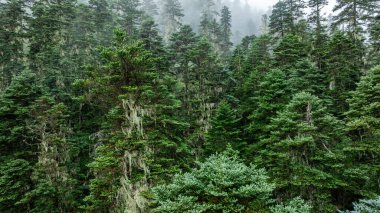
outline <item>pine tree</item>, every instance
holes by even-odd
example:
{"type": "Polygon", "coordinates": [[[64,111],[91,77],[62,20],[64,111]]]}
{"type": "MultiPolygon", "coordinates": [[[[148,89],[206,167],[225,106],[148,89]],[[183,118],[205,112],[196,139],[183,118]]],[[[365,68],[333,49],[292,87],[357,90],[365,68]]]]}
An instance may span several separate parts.
{"type": "Polygon", "coordinates": [[[290,29],[289,28],[288,23],[285,21],[287,16],[286,11],[286,5],[284,1],[280,1],[274,5],[271,16],[270,17],[270,21],[269,25],[270,31],[272,35],[282,37],[287,33],[288,33],[290,29]]]}
{"type": "Polygon", "coordinates": [[[162,14],[163,18],[162,19],[163,23],[162,24],[164,28],[164,41],[168,41],[171,35],[179,30],[182,24],[182,17],[184,16],[181,4],[178,0],[165,0],[163,3],[163,10],[162,14]]]}
{"type": "Polygon", "coordinates": [[[226,57],[225,58],[229,55],[230,51],[230,49],[232,46],[233,45],[231,41],[232,32],[231,29],[232,25],[231,24],[231,13],[228,7],[224,6],[221,12],[221,16],[220,23],[221,32],[220,39],[221,39],[220,44],[221,45],[222,57],[226,57]]]}
{"type": "Polygon", "coordinates": [[[349,32],[353,34],[356,39],[363,29],[363,25],[362,21],[366,20],[368,17],[368,13],[373,12],[377,5],[378,0],[337,0],[337,4],[334,8],[334,12],[339,10],[339,12],[334,18],[335,22],[334,23],[335,26],[343,25],[347,25],[349,32]]]}
{"type": "Polygon", "coordinates": [[[380,189],[377,183],[378,178],[380,174],[379,165],[380,165],[379,156],[380,147],[378,143],[379,131],[380,127],[379,124],[380,118],[379,111],[379,105],[380,67],[378,66],[368,72],[368,74],[361,79],[356,90],[352,93],[352,97],[348,100],[349,104],[349,110],[346,114],[348,123],[347,124],[347,130],[353,141],[345,148],[346,155],[350,157],[347,162],[349,166],[346,173],[350,181],[350,189],[356,194],[363,196],[372,196],[379,193],[380,189]]]}
{"type": "Polygon", "coordinates": [[[26,10],[27,8],[25,2],[21,0],[8,0],[4,2],[0,2],[0,50],[0,90],[5,89],[9,84],[14,76],[19,74],[23,70],[24,66],[24,43],[27,14],[26,10]]]}
{"type": "Polygon", "coordinates": [[[148,201],[140,192],[146,192],[152,183],[164,179],[183,168],[189,163],[185,157],[189,150],[180,135],[188,125],[177,118],[175,112],[180,107],[180,103],[173,94],[168,85],[175,83],[168,73],[157,71],[157,60],[162,60],[144,47],[144,42],[131,39],[123,32],[117,31],[116,40],[113,47],[104,49],[102,53],[106,62],[102,66],[90,68],[89,78],[82,80],[88,84],[81,84],[90,88],[91,96],[96,97],[108,109],[107,118],[98,134],[105,136],[97,139],[100,144],[97,148],[94,161],[89,166],[94,176],[90,183],[90,195],[85,198],[88,204],[88,211],[104,211],[109,209],[116,210],[133,209],[133,211],[145,211],[148,207],[148,201]],[[116,197],[120,200],[116,203],[112,202],[116,197]]]}
{"type": "Polygon", "coordinates": [[[26,193],[32,188],[32,182],[30,178],[33,166],[36,160],[35,152],[37,152],[36,148],[38,143],[34,133],[30,131],[30,122],[34,120],[31,114],[34,103],[45,93],[36,75],[27,70],[25,70],[12,80],[9,87],[1,93],[0,100],[0,117],[1,121],[0,126],[0,164],[2,168],[0,175],[0,190],[1,194],[0,205],[0,211],[5,212],[15,212],[22,211],[27,212],[30,207],[28,202],[22,202],[26,193]]]}
{"type": "Polygon", "coordinates": [[[370,40],[371,44],[369,56],[370,64],[372,65],[376,65],[380,64],[380,12],[377,12],[377,15],[374,16],[370,24],[370,40]]]}
{"type": "Polygon", "coordinates": [[[312,202],[315,212],[324,212],[333,211],[335,207],[331,205],[331,194],[332,190],[341,187],[343,183],[336,174],[339,174],[343,167],[340,163],[340,156],[336,149],[337,145],[344,139],[343,123],[328,113],[321,100],[311,94],[302,92],[295,95],[291,101],[272,121],[270,126],[271,134],[268,139],[262,140],[263,148],[256,150],[256,160],[259,165],[266,165],[275,181],[277,187],[276,191],[280,198],[290,198],[300,195],[308,201],[312,202]]]}
{"type": "Polygon", "coordinates": [[[304,0],[282,0],[274,5],[272,13],[270,18],[270,22],[269,26],[272,34],[278,37],[282,37],[288,33],[296,33],[296,28],[297,22],[301,19],[304,14],[303,10],[306,6],[304,0]]]}
{"type": "Polygon", "coordinates": [[[66,36],[68,36],[70,24],[73,20],[74,8],[74,0],[53,1],[39,0],[33,4],[32,11],[33,19],[30,20],[29,25],[30,26],[29,33],[30,49],[28,57],[32,71],[36,73],[40,78],[44,79],[44,84],[48,85],[50,89],[55,91],[55,93],[60,93],[57,91],[64,91],[71,83],[71,79],[68,78],[74,70],[63,66],[61,55],[65,55],[65,50],[67,50],[67,41],[66,36]]]}
{"type": "Polygon", "coordinates": [[[356,48],[355,41],[351,37],[346,34],[341,32],[338,32],[333,35],[328,44],[327,67],[327,77],[329,84],[329,93],[334,105],[334,109],[335,113],[339,114],[347,110],[347,104],[345,100],[348,98],[348,92],[354,90],[356,87],[356,83],[358,82],[361,75],[361,71],[363,66],[361,63],[360,52],[361,50],[356,48]]]}
{"type": "Polygon", "coordinates": [[[112,5],[110,4],[105,0],[90,0],[88,6],[90,7],[91,11],[92,21],[91,25],[92,24],[95,30],[94,31],[94,38],[97,42],[99,46],[102,46],[109,45],[112,37],[113,36],[112,31],[113,22],[114,22],[112,15],[111,8],[112,5]]]}
{"type": "Polygon", "coordinates": [[[301,40],[301,37],[291,34],[287,34],[289,35],[284,36],[281,40],[277,47],[274,49],[274,53],[275,61],[276,65],[285,68],[289,68],[295,65],[298,60],[302,59],[307,57],[307,47],[305,43],[301,40]]]}
{"type": "Polygon", "coordinates": [[[208,154],[212,154],[216,152],[219,153],[223,152],[228,146],[229,143],[234,150],[241,151],[239,152],[243,153],[245,148],[244,143],[240,140],[241,131],[239,127],[239,119],[237,118],[236,111],[232,110],[230,105],[223,100],[215,111],[212,116],[211,123],[210,121],[211,127],[209,131],[208,131],[206,135],[205,152],[208,154]]]}
{"type": "Polygon", "coordinates": [[[300,93],[299,92],[303,91],[319,97],[324,98],[324,94],[328,87],[327,84],[327,76],[320,72],[316,65],[311,62],[307,59],[302,60],[298,61],[292,70],[290,75],[289,82],[292,94],[300,93]]]}
{"type": "MultiPolygon", "coordinates": [[[[270,133],[268,127],[272,118],[274,118],[279,111],[283,109],[284,106],[288,101],[290,97],[289,85],[284,72],[277,69],[273,69],[267,73],[264,77],[257,90],[253,97],[250,97],[251,106],[245,110],[249,115],[249,126],[246,128],[250,136],[249,142],[256,142],[262,137],[267,137],[270,133]]],[[[254,144],[254,150],[256,145],[260,146],[260,144],[254,144]]]]}
{"type": "Polygon", "coordinates": [[[118,14],[118,18],[117,23],[118,21],[119,26],[127,32],[129,36],[134,37],[136,37],[137,31],[141,23],[142,19],[143,12],[140,9],[141,4],[140,0],[119,0],[115,2],[114,6],[118,14]]]}
{"type": "Polygon", "coordinates": [[[319,69],[321,70],[325,67],[324,58],[326,54],[326,47],[327,41],[326,26],[322,23],[326,21],[327,20],[323,17],[322,12],[323,8],[328,4],[328,0],[309,0],[308,5],[312,10],[311,14],[309,16],[309,22],[312,23],[313,27],[312,49],[312,53],[314,61],[316,62],[319,69]]]}

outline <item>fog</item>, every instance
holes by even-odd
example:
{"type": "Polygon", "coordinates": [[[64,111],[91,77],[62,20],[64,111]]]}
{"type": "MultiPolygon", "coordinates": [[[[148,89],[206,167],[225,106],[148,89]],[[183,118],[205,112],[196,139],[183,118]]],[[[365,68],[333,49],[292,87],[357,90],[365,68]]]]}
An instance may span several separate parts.
{"type": "MultiPolygon", "coordinates": [[[[236,43],[240,41],[244,36],[249,35],[256,34],[260,34],[261,18],[264,14],[270,14],[273,5],[279,1],[277,0],[214,0],[216,4],[215,8],[218,12],[223,6],[227,6],[230,8],[232,15],[232,24],[233,42],[236,43]]],[[[202,2],[206,0],[179,0],[184,10],[184,14],[183,23],[186,24],[191,25],[194,30],[197,31],[199,26],[202,9],[202,2]]],[[[335,3],[335,0],[329,0],[330,4],[326,7],[324,12],[326,17],[330,15],[333,7],[335,3]]],[[[161,0],[156,0],[156,2],[159,7],[162,5],[161,0]]]]}

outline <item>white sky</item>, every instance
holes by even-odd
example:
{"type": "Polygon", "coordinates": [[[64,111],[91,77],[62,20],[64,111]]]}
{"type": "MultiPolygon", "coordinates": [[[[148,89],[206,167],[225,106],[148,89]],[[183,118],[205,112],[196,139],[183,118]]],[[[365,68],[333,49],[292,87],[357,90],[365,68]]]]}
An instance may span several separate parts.
{"type": "MultiPolygon", "coordinates": [[[[241,0],[241,2],[247,1],[253,8],[263,9],[261,10],[266,10],[270,7],[274,5],[274,4],[278,2],[278,0],[241,0]]],[[[328,13],[331,13],[332,9],[335,4],[335,0],[329,0],[330,3],[329,4],[326,8],[326,11],[328,11],[328,13]]]]}

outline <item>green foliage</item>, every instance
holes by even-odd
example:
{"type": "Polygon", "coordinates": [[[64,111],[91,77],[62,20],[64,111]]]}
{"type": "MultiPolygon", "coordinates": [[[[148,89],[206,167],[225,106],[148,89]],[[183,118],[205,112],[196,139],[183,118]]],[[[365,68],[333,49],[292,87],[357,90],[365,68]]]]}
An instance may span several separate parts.
{"type": "Polygon", "coordinates": [[[285,205],[283,204],[276,205],[275,207],[271,207],[271,209],[270,209],[272,213],[307,213],[311,212],[312,207],[303,200],[298,197],[296,198],[291,200],[286,204],[285,205]]]}
{"type": "Polygon", "coordinates": [[[341,157],[336,150],[337,145],[344,139],[343,123],[328,113],[323,105],[321,100],[311,94],[302,92],[295,95],[288,105],[273,119],[270,126],[271,134],[268,139],[263,139],[260,143],[266,144],[258,152],[256,159],[259,165],[266,166],[277,185],[278,192],[284,192],[281,197],[292,197],[300,195],[305,198],[312,200],[315,211],[320,212],[332,211],[333,207],[329,205],[331,197],[330,190],[341,187],[343,183],[335,173],[343,167],[340,162],[341,157]]]}
{"type": "Polygon", "coordinates": [[[216,152],[221,153],[227,148],[230,143],[233,149],[238,150],[242,152],[246,145],[240,140],[241,131],[239,127],[239,119],[237,118],[236,111],[232,110],[230,105],[224,101],[219,104],[219,105],[212,117],[211,122],[211,129],[207,132],[206,136],[205,153],[211,154],[216,152]]]}
{"type": "Polygon", "coordinates": [[[352,211],[344,211],[347,213],[379,213],[380,211],[380,197],[378,197],[378,198],[370,200],[361,200],[357,203],[354,203],[354,210],[352,211]]]}
{"type": "Polygon", "coordinates": [[[379,92],[378,88],[380,84],[380,67],[377,66],[368,72],[368,74],[362,78],[355,92],[352,93],[352,96],[349,100],[350,110],[346,113],[347,119],[347,129],[352,139],[352,143],[345,148],[345,151],[351,160],[348,163],[349,166],[346,174],[349,178],[350,182],[350,186],[356,193],[367,196],[372,196],[380,192],[378,185],[373,182],[378,179],[380,172],[379,167],[380,163],[379,158],[379,153],[380,147],[378,144],[379,131],[380,127],[379,124],[380,118],[379,111],[379,92]]]}
{"type": "Polygon", "coordinates": [[[2,90],[8,86],[14,76],[18,75],[22,71],[24,67],[23,60],[24,55],[23,46],[23,40],[25,36],[25,33],[23,25],[27,18],[27,12],[26,14],[27,7],[24,1],[20,0],[9,0],[0,2],[0,27],[1,25],[0,34],[0,78],[0,90],[2,90]]]}
{"type": "Polygon", "coordinates": [[[268,182],[265,170],[261,169],[257,169],[254,165],[247,166],[240,162],[237,156],[225,153],[213,155],[204,162],[198,164],[198,168],[194,169],[190,173],[177,174],[171,184],[158,186],[152,189],[158,206],[154,209],[154,212],[227,212],[261,211],[267,204],[274,186],[268,182]]]}

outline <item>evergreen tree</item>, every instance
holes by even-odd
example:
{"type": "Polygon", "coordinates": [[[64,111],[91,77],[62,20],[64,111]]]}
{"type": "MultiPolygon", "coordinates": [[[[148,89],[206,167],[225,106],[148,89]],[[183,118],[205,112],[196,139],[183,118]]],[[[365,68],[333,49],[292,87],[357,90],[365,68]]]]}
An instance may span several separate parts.
{"type": "Polygon", "coordinates": [[[313,63],[306,59],[298,61],[294,67],[291,71],[289,82],[292,91],[292,95],[302,91],[312,94],[321,98],[324,98],[324,93],[328,87],[327,85],[326,76],[321,73],[319,69],[313,63]]]}
{"type": "Polygon", "coordinates": [[[289,35],[284,36],[281,40],[277,47],[274,49],[274,53],[275,61],[276,65],[282,67],[286,69],[290,68],[295,65],[298,60],[302,59],[307,57],[307,47],[300,37],[292,34],[287,34],[289,35]]]}
{"type": "Polygon", "coordinates": [[[380,147],[378,143],[379,127],[379,92],[378,88],[380,84],[380,67],[378,66],[369,71],[367,75],[362,78],[355,92],[352,93],[352,97],[348,100],[349,104],[349,110],[346,114],[348,123],[347,124],[347,130],[353,141],[346,147],[345,151],[349,157],[348,166],[346,174],[350,181],[349,188],[353,190],[353,192],[362,196],[372,196],[379,193],[380,189],[376,182],[380,174],[379,165],[380,165],[379,154],[380,147]]]}
{"type": "Polygon", "coordinates": [[[336,32],[332,37],[328,44],[327,67],[327,76],[329,83],[329,93],[334,105],[334,111],[339,114],[347,110],[347,105],[345,100],[348,98],[348,92],[354,90],[359,79],[361,74],[362,65],[359,51],[356,47],[355,42],[351,37],[341,32],[336,32]]]}
{"type": "Polygon", "coordinates": [[[222,54],[223,57],[227,57],[228,56],[230,52],[230,48],[231,48],[233,44],[232,45],[231,38],[232,34],[231,27],[231,13],[228,7],[224,6],[221,12],[221,16],[220,23],[221,33],[220,37],[221,41],[220,42],[222,54]]]}
{"type": "Polygon", "coordinates": [[[314,61],[316,62],[319,69],[321,70],[325,68],[324,57],[326,54],[326,47],[327,39],[326,30],[326,26],[322,23],[326,21],[327,20],[323,17],[322,12],[323,8],[328,4],[328,0],[309,0],[308,5],[312,10],[311,14],[309,16],[309,22],[312,23],[313,27],[312,49],[312,53],[314,61]]]}
{"type": "Polygon", "coordinates": [[[270,22],[269,26],[273,35],[281,37],[288,33],[296,33],[296,28],[297,22],[301,19],[304,14],[303,10],[306,6],[304,0],[282,0],[274,5],[272,13],[270,18],[270,22]]]}
{"type": "Polygon", "coordinates": [[[22,211],[27,212],[31,203],[26,202],[22,202],[26,193],[32,188],[32,182],[30,178],[33,167],[36,160],[36,149],[38,142],[33,132],[29,131],[30,127],[30,122],[34,120],[30,112],[38,98],[44,95],[44,91],[38,80],[36,75],[27,70],[25,70],[12,80],[9,87],[1,93],[0,100],[0,117],[1,121],[0,126],[0,164],[2,169],[0,173],[0,211],[5,212],[17,212],[22,211]]]}
{"type": "MultiPolygon", "coordinates": [[[[290,95],[289,86],[284,72],[278,69],[274,69],[267,73],[260,84],[257,91],[251,99],[252,107],[248,109],[246,113],[250,113],[249,116],[249,125],[247,128],[247,130],[250,135],[250,142],[257,142],[261,137],[263,138],[269,136],[269,131],[268,127],[272,118],[274,118],[279,111],[283,109],[284,105],[288,102],[290,95]]],[[[255,147],[261,144],[253,144],[253,149],[260,149],[255,147]]]]}
{"type": "Polygon", "coordinates": [[[270,31],[272,35],[282,37],[287,33],[288,33],[290,29],[289,28],[288,23],[285,21],[287,17],[286,10],[286,6],[285,2],[281,0],[274,5],[271,16],[270,17],[270,21],[269,25],[270,31]]]}
{"type": "Polygon", "coordinates": [[[33,4],[32,11],[33,19],[30,20],[29,25],[30,26],[29,33],[30,47],[29,56],[30,66],[33,72],[37,73],[40,78],[44,79],[44,83],[55,93],[62,93],[73,80],[68,78],[74,70],[68,67],[64,67],[61,56],[67,54],[66,50],[67,40],[70,24],[73,21],[74,7],[75,0],[52,1],[40,0],[33,4]]]}
{"type": "Polygon", "coordinates": [[[164,28],[164,41],[168,41],[170,37],[173,33],[178,31],[181,27],[183,14],[182,7],[179,1],[177,0],[164,0],[163,5],[163,10],[162,14],[163,18],[162,19],[163,23],[162,24],[164,28]]]}
{"type": "Polygon", "coordinates": [[[250,211],[259,212],[265,209],[274,186],[268,182],[265,170],[261,169],[257,169],[255,165],[246,166],[240,161],[236,155],[225,152],[224,154],[218,154],[210,156],[204,163],[199,163],[197,168],[188,173],[176,175],[170,184],[158,186],[152,189],[158,205],[153,212],[189,212],[193,211],[200,212],[241,212],[250,211]]]}
{"type": "Polygon", "coordinates": [[[370,64],[372,65],[376,65],[380,64],[380,12],[377,12],[377,15],[374,16],[370,25],[370,39],[371,45],[369,55],[370,64]]]}
{"type": "Polygon", "coordinates": [[[191,82],[192,78],[191,69],[191,65],[192,60],[190,52],[195,46],[198,41],[196,35],[193,31],[189,25],[185,25],[180,28],[179,32],[173,34],[171,38],[171,43],[169,47],[171,62],[173,71],[176,75],[179,82],[184,85],[176,90],[178,90],[177,94],[178,98],[182,101],[182,114],[187,117],[189,123],[191,117],[188,117],[192,110],[192,105],[190,100],[192,95],[192,89],[191,82]]]}
{"type": "Polygon", "coordinates": [[[107,0],[90,0],[89,2],[89,6],[91,10],[92,22],[93,28],[95,29],[93,33],[94,33],[94,38],[99,46],[105,45],[109,45],[113,34],[112,33],[112,28],[114,20],[113,19],[111,9],[111,4],[108,3],[107,0]]]}
{"type": "Polygon", "coordinates": [[[27,16],[26,10],[27,8],[25,2],[21,0],[9,0],[0,2],[0,50],[0,90],[5,89],[10,83],[13,77],[14,76],[19,74],[23,70],[24,66],[24,50],[25,24],[27,16]]]}
{"type": "Polygon", "coordinates": [[[373,11],[377,6],[377,0],[337,0],[337,4],[334,8],[334,12],[339,10],[339,12],[334,18],[335,22],[334,23],[335,26],[343,25],[347,25],[349,32],[353,33],[355,38],[357,38],[363,29],[363,21],[367,19],[369,14],[373,12],[373,11]]]}
{"type": "Polygon", "coordinates": [[[212,117],[211,122],[210,121],[211,126],[210,130],[206,133],[206,139],[205,150],[206,154],[212,154],[216,152],[220,153],[224,151],[230,143],[233,149],[242,152],[245,147],[244,144],[239,137],[241,134],[239,126],[239,119],[238,119],[235,111],[231,109],[231,107],[226,101],[222,101],[219,105],[212,117]]]}
{"type": "Polygon", "coordinates": [[[114,5],[115,9],[119,15],[117,21],[120,27],[125,30],[128,34],[128,35],[132,37],[136,37],[138,27],[140,26],[142,19],[143,12],[140,9],[141,4],[140,0],[117,0],[114,5]]]}
{"type": "Polygon", "coordinates": [[[185,156],[188,152],[187,146],[180,135],[188,125],[180,121],[175,115],[175,111],[180,107],[180,103],[167,86],[174,83],[171,77],[163,72],[158,72],[156,65],[158,58],[150,51],[146,50],[143,42],[129,39],[125,33],[118,31],[114,46],[103,50],[104,57],[106,64],[90,69],[89,77],[88,84],[81,85],[88,86],[95,96],[100,99],[108,110],[107,117],[99,134],[104,134],[104,138],[98,138],[100,144],[97,148],[94,161],[89,166],[94,175],[90,183],[90,194],[86,199],[89,205],[87,210],[96,212],[110,209],[114,211],[128,209],[135,211],[145,211],[148,207],[148,201],[140,193],[148,190],[151,184],[167,177],[185,167],[188,163],[185,156]],[[116,197],[120,200],[116,203],[113,202],[116,197]]]}
{"type": "Polygon", "coordinates": [[[335,149],[340,142],[344,140],[343,123],[328,113],[323,105],[321,100],[310,94],[305,92],[296,94],[288,105],[273,119],[269,128],[272,131],[270,137],[259,142],[264,145],[262,149],[256,150],[256,160],[259,165],[266,165],[277,186],[276,191],[280,198],[290,198],[300,195],[305,199],[312,202],[315,212],[327,212],[334,211],[334,206],[331,205],[332,194],[332,190],[343,186],[343,183],[336,174],[344,167],[340,163],[340,156],[335,149]]]}

